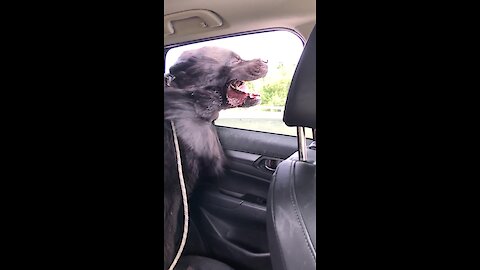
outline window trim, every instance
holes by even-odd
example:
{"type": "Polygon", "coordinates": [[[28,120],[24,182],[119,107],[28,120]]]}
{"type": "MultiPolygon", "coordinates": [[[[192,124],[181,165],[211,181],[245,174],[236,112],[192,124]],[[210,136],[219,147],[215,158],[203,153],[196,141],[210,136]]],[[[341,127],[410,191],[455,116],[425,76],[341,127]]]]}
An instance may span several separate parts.
{"type": "MultiPolygon", "coordinates": [[[[167,54],[169,50],[177,47],[184,46],[197,43],[227,38],[240,36],[252,34],[257,34],[270,32],[277,31],[286,31],[291,33],[297,36],[301,40],[303,47],[305,47],[306,42],[303,36],[296,31],[292,29],[283,27],[275,27],[273,28],[269,28],[254,30],[235,33],[216,36],[205,38],[188,41],[168,45],[164,46],[164,50],[165,60],[167,54]]],[[[164,64],[164,70],[165,68],[165,62],[164,64]]]]}
{"type": "MultiPolygon", "coordinates": [[[[292,137],[296,138],[298,136],[296,135],[292,135],[281,133],[276,133],[265,131],[260,130],[248,129],[236,127],[229,126],[217,125],[214,120],[214,122],[213,123],[215,127],[219,127],[233,129],[242,130],[244,131],[257,132],[274,135],[278,135],[292,137]]],[[[313,138],[311,138],[306,135],[306,138],[313,141],[316,141],[316,130],[314,133],[313,129],[309,128],[312,130],[312,134],[313,138]]],[[[292,128],[296,128],[294,127],[292,126],[292,128]]],[[[305,127],[306,129],[308,128],[306,127],[305,127]]],[[[286,126],[289,127],[291,126],[286,126]]]]}

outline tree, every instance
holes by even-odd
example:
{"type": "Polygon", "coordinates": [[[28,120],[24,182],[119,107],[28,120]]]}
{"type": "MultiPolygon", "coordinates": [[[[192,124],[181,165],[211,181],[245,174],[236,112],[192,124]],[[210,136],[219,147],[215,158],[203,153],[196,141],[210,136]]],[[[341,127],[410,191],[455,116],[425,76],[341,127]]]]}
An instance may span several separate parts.
{"type": "Polygon", "coordinates": [[[290,84],[290,79],[283,79],[264,85],[260,92],[262,99],[262,104],[265,105],[280,106],[284,106],[290,84]]]}
{"type": "Polygon", "coordinates": [[[293,73],[294,66],[285,66],[281,61],[274,70],[269,71],[266,77],[251,82],[247,82],[247,86],[251,89],[259,90],[262,98],[262,105],[279,106],[284,106],[293,73]]]}

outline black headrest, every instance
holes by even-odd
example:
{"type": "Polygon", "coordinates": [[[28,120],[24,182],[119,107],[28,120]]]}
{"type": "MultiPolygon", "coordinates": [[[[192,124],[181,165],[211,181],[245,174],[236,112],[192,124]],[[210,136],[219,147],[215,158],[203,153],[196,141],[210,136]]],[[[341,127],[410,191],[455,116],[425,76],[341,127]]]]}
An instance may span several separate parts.
{"type": "Polygon", "coordinates": [[[316,128],[316,26],[315,26],[307,42],[294,74],[288,94],[284,113],[283,120],[287,126],[298,126],[316,128]]]}

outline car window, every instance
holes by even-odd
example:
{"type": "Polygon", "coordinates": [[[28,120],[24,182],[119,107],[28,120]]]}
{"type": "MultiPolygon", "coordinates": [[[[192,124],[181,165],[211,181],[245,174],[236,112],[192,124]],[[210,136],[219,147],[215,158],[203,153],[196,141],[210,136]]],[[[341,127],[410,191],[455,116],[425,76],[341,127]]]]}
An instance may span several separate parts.
{"type": "MultiPolygon", "coordinates": [[[[221,111],[218,118],[214,123],[218,126],[231,127],[265,132],[296,136],[296,128],[286,126],[282,120],[284,108],[288,91],[295,69],[303,50],[304,43],[298,36],[289,31],[281,30],[258,33],[222,38],[175,47],[168,50],[165,61],[165,69],[167,73],[170,67],[175,63],[177,59],[183,51],[199,48],[205,46],[214,46],[227,48],[235,52],[245,60],[260,58],[268,61],[269,71],[265,77],[254,81],[246,82],[249,89],[253,89],[260,94],[262,100],[261,104],[253,107],[229,109],[221,111]]],[[[313,138],[312,130],[306,128],[306,137],[313,138]]]]}

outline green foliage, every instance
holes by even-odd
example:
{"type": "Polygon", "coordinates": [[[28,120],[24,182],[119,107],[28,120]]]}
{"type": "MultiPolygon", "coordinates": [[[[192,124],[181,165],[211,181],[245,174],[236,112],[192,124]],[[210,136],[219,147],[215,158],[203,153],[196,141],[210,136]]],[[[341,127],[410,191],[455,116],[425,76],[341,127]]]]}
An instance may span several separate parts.
{"type": "Polygon", "coordinates": [[[262,105],[279,106],[284,106],[293,73],[293,67],[287,68],[283,63],[279,63],[277,67],[269,72],[266,77],[252,82],[247,82],[247,86],[251,89],[256,89],[261,95],[262,101],[262,105]]]}
{"type": "Polygon", "coordinates": [[[285,103],[290,83],[290,79],[282,79],[271,83],[264,85],[260,92],[262,99],[262,105],[282,106],[286,104],[285,103]]]}

